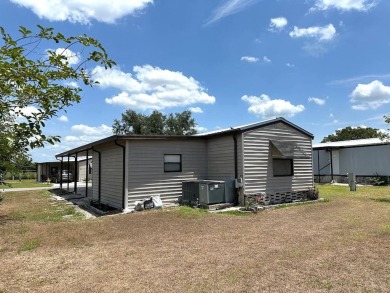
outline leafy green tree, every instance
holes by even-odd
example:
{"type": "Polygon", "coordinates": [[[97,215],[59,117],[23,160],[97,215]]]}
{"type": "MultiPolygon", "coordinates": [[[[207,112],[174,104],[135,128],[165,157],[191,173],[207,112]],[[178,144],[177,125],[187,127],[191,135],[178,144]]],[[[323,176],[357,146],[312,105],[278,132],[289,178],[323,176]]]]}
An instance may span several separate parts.
{"type": "Polygon", "coordinates": [[[164,134],[165,130],[166,116],[164,115],[160,112],[155,110],[150,116],[146,117],[145,118],[145,123],[146,128],[144,132],[145,134],[152,135],[164,134]]]}
{"type": "Polygon", "coordinates": [[[375,138],[380,138],[382,137],[382,133],[377,129],[369,127],[366,128],[362,127],[351,127],[349,126],[339,130],[336,130],[335,134],[332,134],[327,136],[321,141],[322,143],[327,142],[332,142],[350,140],[364,139],[375,138]]]}
{"type": "Polygon", "coordinates": [[[165,134],[172,135],[191,135],[196,134],[196,131],[194,127],[196,126],[195,120],[192,117],[192,112],[187,110],[181,113],[175,113],[175,115],[171,114],[169,116],[166,120],[166,129],[165,134]]]}
{"type": "Polygon", "coordinates": [[[0,116],[0,172],[4,173],[7,172],[16,172],[19,170],[20,162],[25,159],[29,158],[27,151],[17,140],[12,132],[14,125],[15,121],[15,117],[9,113],[5,113],[0,116]]]}
{"type": "Polygon", "coordinates": [[[25,154],[29,148],[43,147],[45,143],[53,144],[60,140],[60,136],[46,136],[43,130],[47,121],[69,106],[80,101],[81,88],[72,86],[76,82],[81,82],[85,85],[92,86],[96,83],[93,79],[88,65],[92,63],[99,64],[106,68],[111,67],[116,63],[109,59],[104,47],[95,39],[85,35],[67,37],[60,33],[55,33],[52,28],[45,28],[38,25],[38,32],[33,32],[23,27],[19,27],[19,36],[14,38],[6,32],[4,28],[0,27],[0,33],[2,40],[0,50],[0,117],[7,117],[7,123],[1,120],[0,141],[0,166],[10,165],[10,158],[17,157],[20,152],[25,154]],[[69,56],[71,49],[80,51],[86,57],[82,59],[80,55],[74,56],[69,56]],[[45,49],[53,46],[63,48],[61,49],[45,49]],[[23,111],[28,107],[32,108],[36,111],[23,111]],[[70,57],[76,58],[78,62],[71,61],[70,57]]]}
{"type": "MultiPolygon", "coordinates": [[[[390,128],[389,126],[388,131],[387,133],[383,133],[381,138],[384,140],[389,141],[390,139],[390,128]]],[[[385,115],[384,117],[385,121],[385,123],[390,124],[390,113],[389,115],[385,115]]]]}
{"type": "Polygon", "coordinates": [[[196,133],[195,127],[196,125],[195,121],[190,111],[185,111],[181,113],[170,114],[168,117],[164,115],[160,112],[155,110],[152,114],[148,116],[131,110],[127,110],[122,115],[120,120],[115,119],[113,125],[113,133],[118,135],[129,134],[152,135],[191,135],[196,133]]]}

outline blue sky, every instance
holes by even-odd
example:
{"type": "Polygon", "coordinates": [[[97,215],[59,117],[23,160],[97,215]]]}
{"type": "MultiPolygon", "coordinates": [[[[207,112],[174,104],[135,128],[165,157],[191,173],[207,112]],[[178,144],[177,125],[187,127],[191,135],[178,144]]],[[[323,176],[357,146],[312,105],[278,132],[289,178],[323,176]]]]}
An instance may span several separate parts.
{"type": "MultiPolygon", "coordinates": [[[[110,135],[112,122],[127,108],[148,114],[155,109],[167,114],[191,109],[201,132],[261,121],[282,116],[314,134],[316,143],[337,129],[349,126],[367,126],[382,129],[388,128],[382,116],[389,113],[390,95],[390,1],[380,0],[275,0],[191,0],[120,0],[114,1],[12,0],[0,2],[0,25],[10,33],[16,33],[19,25],[32,29],[38,24],[53,28],[66,35],[86,34],[98,39],[119,66],[107,72],[98,67],[91,69],[101,85],[83,90],[81,103],[74,105],[46,124],[46,133],[62,136],[62,143],[31,151],[34,160],[39,162],[54,160],[54,154],[110,135]]],[[[80,54],[71,60],[76,64],[83,54],[76,51],[68,54],[80,54]]],[[[42,52],[49,48],[41,47],[42,52]]]]}

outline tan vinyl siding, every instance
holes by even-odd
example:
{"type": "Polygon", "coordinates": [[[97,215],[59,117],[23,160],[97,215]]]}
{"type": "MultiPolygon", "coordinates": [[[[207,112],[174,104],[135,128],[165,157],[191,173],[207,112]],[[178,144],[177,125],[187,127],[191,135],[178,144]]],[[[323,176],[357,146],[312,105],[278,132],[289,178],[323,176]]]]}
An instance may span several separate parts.
{"type": "Polygon", "coordinates": [[[282,192],[307,189],[313,186],[312,159],[312,143],[311,138],[291,127],[282,123],[272,124],[243,134],[244,155],[244,180],[246,193],[267,192],[282,192]],[[292,142],[298,146],[300,155],[304,158],[294,158],[293,164],[294,166],[294,176],[278,177],[273,177],[272,156],[270,150],[270,140],[274,140],[283,142],[292,142]]]}
{"type": "MultiPolygon", "coordinates": [[[[123,149],[113,144],[102,148],[95,148],[101,152],[101,161],[102,165],[101,172],[101,176],[102,180],[101,185],[101,202],[109,205],[116,208],[122,208],[122,199],[123,195],[122,186],[123,175],[122,171],[123,167],[123,149]]],[[[93,199],[96,200],[98,199],[98,183],[99,161],[99,157],[97,152],[93,152],[93,156],[94,156],[92,173],[93,187],[93,199]]]]}
{"type": "Polygon", "coordinates": [[[228,136],[214,138],[210,138],[207,142],[207,179],[214,180],[221,180],[234,179],[235,175],[234,164],[234,140],[232,135],[228,136]]]}
{"type": "Polygon", "coordinates": [[[151,198],[149,196],[160,195],[164,203],[177,201],[182,192],[182,182],[189,180],[205,179],[207,171],[206,162],[206,142],[202,140],[177,141],[173,140],[168,141],[144,140],[138,141],[134,140],[129,143],[129,177],[128,208],[134,208],[135,201],[151,198]],[[182,172],[164,172],[164,154],[182,154],[182,172]]]}

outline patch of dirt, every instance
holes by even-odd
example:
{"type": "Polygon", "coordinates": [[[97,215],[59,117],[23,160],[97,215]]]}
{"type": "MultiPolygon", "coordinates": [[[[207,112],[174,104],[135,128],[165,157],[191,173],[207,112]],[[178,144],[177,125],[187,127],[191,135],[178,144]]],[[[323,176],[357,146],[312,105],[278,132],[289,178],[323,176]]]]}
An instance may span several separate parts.
{"type": "Polygon", "coordinates": [[[164,291],[179,292],[387,292],[390,285],[390,233],[389,229],[390,217],[389,204],[347,197],[339,197],[330,202],[266,211],[248,217],[208,214],[181,217],[179,209],[152,211],[85,220],[44,223],[30,222],[21,224],[8,221],[0,227],[0,292],[160,292],[164,291]],[[32,250],[20,252],[18,248],[24,243],[32,240],[40,242],[40,246],[32,250]]]}

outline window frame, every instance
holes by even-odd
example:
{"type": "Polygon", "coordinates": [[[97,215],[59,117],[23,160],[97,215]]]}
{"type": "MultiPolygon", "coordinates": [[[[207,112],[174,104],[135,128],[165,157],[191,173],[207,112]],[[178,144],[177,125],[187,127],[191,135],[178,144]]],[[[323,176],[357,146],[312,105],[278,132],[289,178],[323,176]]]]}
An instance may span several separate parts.
{"type": "Polygon", "coordinates": [[[182,172],[182,154],[164,154],[163,157],[163,159],[164,173],[171,173],[175,172],[178,173],[182,172]],[[166,156],[179,156],[180,160],[180,162],[165,162],[166,156]],[[166,170],[166,166],[169,165],[179,165],[179,170],[166,170]]]}
{"type": "Polygon", "coordinates": [[[294,159],[292,158],[272,158],[273,170],[273,177],[293,177],[294,175],[294,159]],[[290,161],[290,170],[289,174],[283,175],[279,175],[275,174],[275,161],[290,161]]]}

